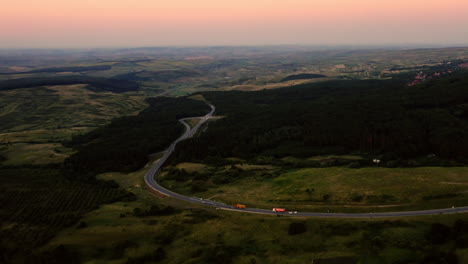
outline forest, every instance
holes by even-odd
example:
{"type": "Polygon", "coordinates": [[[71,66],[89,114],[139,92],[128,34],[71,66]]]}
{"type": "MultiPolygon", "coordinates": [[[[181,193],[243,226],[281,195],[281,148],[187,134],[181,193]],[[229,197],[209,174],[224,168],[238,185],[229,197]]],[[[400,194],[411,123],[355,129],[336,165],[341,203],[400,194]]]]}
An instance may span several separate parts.
{"type": "Polygon", "coordinates": [[[183,132],[184,126],[178,122],[180,118],[205,115],[211,109],[204,102],[186,98],[171,98],[161,97],[148,99],[149,107],[136,116],[123,117],[113,120],[109,125],[75,137],[64,145],[75,148],[78,152],[65,161],[65,166],[82,178],[86,173],[92,178],[94,174],[111,171],[131,172],[142,167],[148,162],[148,155],[163,150],[183,132]]]}
{"type": "Polygon", "coordinates": [[[198,161],[208,162],[215,157],[237,157],[249,159],[258,156],[268,156],[279,158],[288,156],[303,157],[325,154],[341,154],[358,153],[365,156],[378,157],[387,162],[423,157],[425,164],[414,163],[404,163],[409,166],[436,165],[454,165],[467,162],[468,136],[468,75],[464,70],[414,86],[407,86],[408,78],[396,78],[389,80],[342,80],[308,84],[281,89],[250,92],[233,91],[227,92],[202,92],[203,96],[217,107],[216,115],[224,117],[209,124],[209,129],[199,137],[190,139],[180,144],[175,154],[175,161],[198,161]]]}

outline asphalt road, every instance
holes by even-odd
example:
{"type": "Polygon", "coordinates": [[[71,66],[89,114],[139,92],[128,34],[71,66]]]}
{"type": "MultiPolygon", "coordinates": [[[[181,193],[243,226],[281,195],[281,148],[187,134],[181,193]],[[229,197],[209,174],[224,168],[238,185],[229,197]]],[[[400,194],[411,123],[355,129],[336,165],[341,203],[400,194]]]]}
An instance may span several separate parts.
{"type": "Polygon", "coordinates": [[[211,111],[203,117],[199,117],[201,120],[192,129],[186,120],[196,118],[194,117],[181,119],[179,120],[186,128],[185,132],[169,146],[165,153],[152,167],[145,175],[144,179],[147,187],[152,192],[175,198],[181,200],[193,203],[216,207],[218,209],[248,213],[291,216],[312,217],[337,218],[375,218],[398,217],[434,215],[460,213],[464,213],[468,212],[468,207],[462,207],[441,209],[414,211],[391,212],[377,213],[330,213],[308,212],[295,212],[290,211],[284,212],[273,212],[272,210],[253,208],[248,208],[242,209],[219,202],[195,197],[185,196],[171,191],[158,184],[157,180],[157,173],[174,151],[177,143],[193,136],[204,123],[213,116],[215,109],[213,105],[209,104],[211,111]]]}

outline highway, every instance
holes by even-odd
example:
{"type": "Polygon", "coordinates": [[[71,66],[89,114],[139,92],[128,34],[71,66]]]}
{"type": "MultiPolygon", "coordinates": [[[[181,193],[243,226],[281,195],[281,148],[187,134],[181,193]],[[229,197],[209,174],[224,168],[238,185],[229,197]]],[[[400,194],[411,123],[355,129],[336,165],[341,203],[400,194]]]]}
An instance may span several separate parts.
{"type": "Polygon", "coordinates": [[[434,215],[460,213],[464,213],[468,212],[468,206],[464,207],[415,211],[390,212],[374,213],[329,213],[285,211],[287,212],[273,212],[272,210],[253,208],[248,208],[242,209],[216,201],[182,195],[171,191],[158,184],[157,179],[157,174],[167,160],[173,153],[178,142],[194,136],[200,127],[208,120],[212,118],[215,108],[213,105],[209,104],[211,111],[203,117],[191,117],[178,120],[185,126],[185,132],[169,146],[165,153],[151,168],[145,175],[144,178],[146,187],[153,193],[160,194],[178,199],[184,201],[197,204],[216,207],[217,209],[247,213],[291,216],[312,217],[335,218],[376,218],[399,217],[434,215]],[[194,118],[200,118],[200,120],[192,129],[186,121],[194,118]]]}

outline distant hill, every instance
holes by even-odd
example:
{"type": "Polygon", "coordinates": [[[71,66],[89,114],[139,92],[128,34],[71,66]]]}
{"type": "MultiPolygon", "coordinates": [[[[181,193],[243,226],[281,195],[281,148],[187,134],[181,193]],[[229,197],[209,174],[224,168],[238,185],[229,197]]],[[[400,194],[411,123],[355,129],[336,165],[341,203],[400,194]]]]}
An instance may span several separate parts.
{"type": "Polygon", "coordinates": [[[88,84],[89,85],[88,89],[95,91],[108,91],[116,93],[121,93],[131,91],[135,91],[139,89],[139,84],[135,82],[126,80],[120,80],[107,78],[72,75],[73,76],[49,77],[38,77],[14,79],[4,81],[0,81],[0,91],[44,86],[59,85],[84,84],[88,84]]]}
{"type": "Polygon", "coordinates": [[[284,82],[293,80],[308,79],[323,78],[327,77],[326,75],[318,74],[302,73],[304,74],[300,74],[290,75],[282,79],[280,82],[284,82]]]}
{"type": "Polygon", "coordinates": [[[199,73],[194,71],[178,70],[167,70],[163,71],[146,71],[134,72],[118,75],[113,77],[114,79],[132,81],[147,81],[164,82],[168,82],[183,78],[196,77],[202,75],[199,73]]]}
{"type": "Polygon", "coordinates": [[[107,70],[112,69],[112,66],[108,65],[99,65],[95,66],[79,66],[63,67],[59,67],[45,68],[28,71],[20,72],[14,72],[0,73],[1,74],[21,74],[42,73],[49,73],[70,72],[79,72],[90,71],[107,70]]]}

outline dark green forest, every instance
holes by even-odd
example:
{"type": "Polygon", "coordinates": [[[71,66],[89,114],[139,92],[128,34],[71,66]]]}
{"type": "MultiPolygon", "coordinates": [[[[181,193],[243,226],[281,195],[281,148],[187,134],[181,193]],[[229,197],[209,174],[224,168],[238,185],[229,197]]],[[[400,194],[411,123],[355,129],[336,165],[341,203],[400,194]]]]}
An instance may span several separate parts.
{"type": "Polygon", "coordinates": [[[199,137],[190,139],[180,144],[175,154],[175,161],[208,161],[213,157],[231,157],[252,158],[259,155],[270,156],[278,158],[287,156],[306,157],[323,154],[340,154],[357,153],[364,155],[378,156],[386,160],[410,159],[420,157],[431,157],[436,160],[447,160],[451,162],[467,162],[468,155],[468,73],[458,72],[442,78],[434,79],[423,84],[409,87],[407,78],[397,78],[390,80],[343,80],[301,85],[288,88],[250,92],[233,91],[227,92],[206,92],[200,93],[217,107],[217,115],[225,117],[209,124],[209,129],[199,137]]]}
{"type": "Polygon", "coordinates": [[[205,115],[211,109],[204,102],[185,98],[171,98],[161,97],[148,99],[149,107],[136,116],[124,117],[113,120],[109,125],[95,130],[83,135],[77,136],[65,144],[74,148],[79,151],[65,161],[65,166],[80,177],[92,176],[98,173],[113,171],[130,172],[143,167],[148,161],[148,155],[163,150],[183,132],[184,126],[178,122],[180,118],[205,115]]]}
{"type": "Polygon", "coordinates": [[[327,76],[320,74],[314,74],[302,73],[304,74],[300,74],[290,75],[282,79],[280,82],[284,82],[294,80],[306,79],[323,78],[327,76]]]}
{"type": "Polygon", "coordinates": [[[116,93],[121,93],[131,91],[135,91],[139,89],[139,84],[133,81],[112,79],[108,78],[71,75],[72,76],[50,77],[40,77],[22,78],[0,81],[0,91],[9,90],[38,87],[40,86],[61,85],[84,84],[89,84],[88,89],[94,91],[108,91],[116,93]]]}

